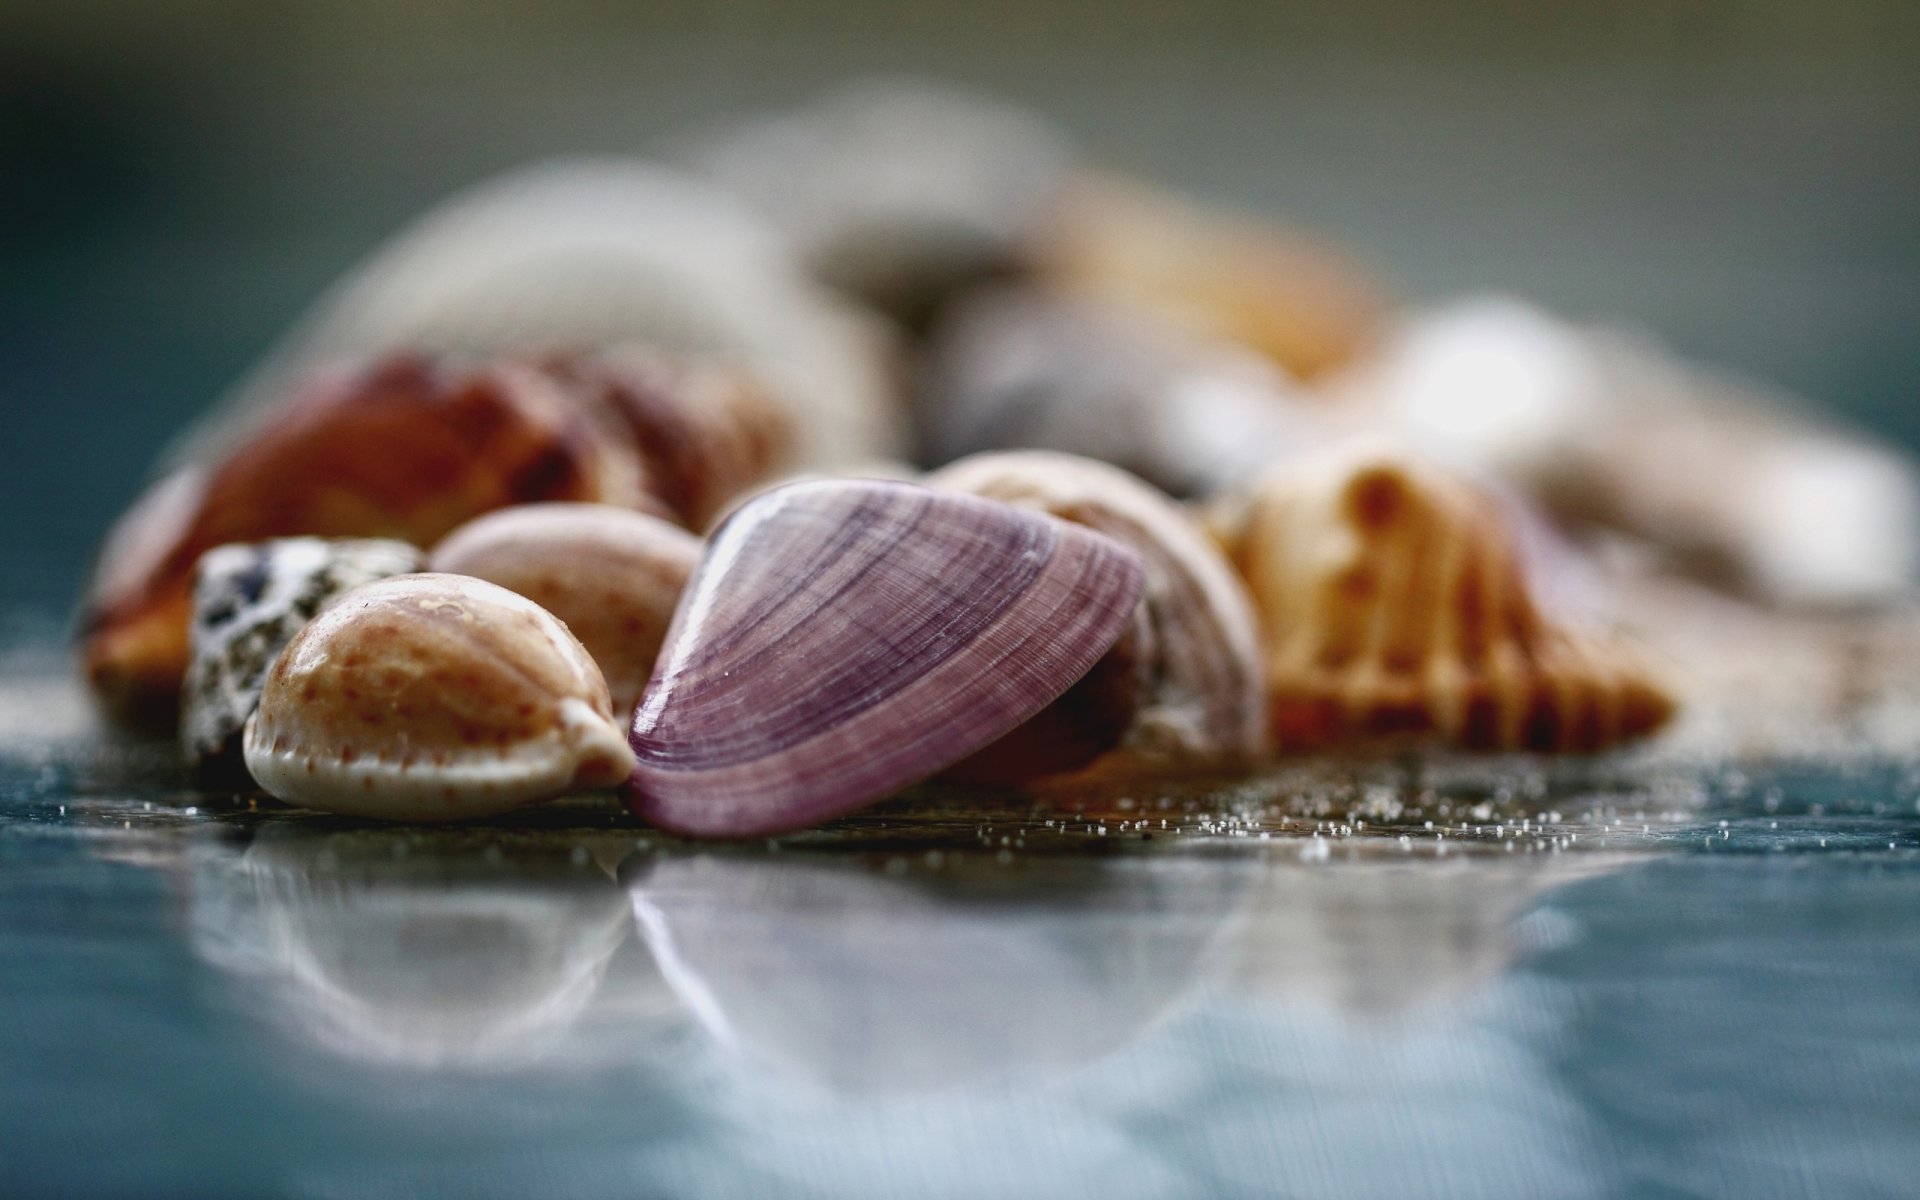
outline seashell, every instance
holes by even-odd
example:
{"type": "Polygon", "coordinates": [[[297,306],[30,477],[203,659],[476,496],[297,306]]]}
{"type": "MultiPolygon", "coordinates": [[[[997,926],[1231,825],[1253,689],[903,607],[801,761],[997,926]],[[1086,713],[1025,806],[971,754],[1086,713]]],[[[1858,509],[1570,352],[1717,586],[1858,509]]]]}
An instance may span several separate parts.
{"type": "Polygon", "coordinates": [[[243,725],[257,706],[266,673],[287,643],[329,600],[359,585],[422,569],[422,552],[407,543],[384,539],[291,538],[216,547],[201,557],[194,571],[190,662],[182,694],[181,744],[190,762],[205,770],[239,765],[243,725]]]}
{"type": "Polygon", "coordinates": [[[1464,467],[1523,487],[1569,525],[1628,533],[1662,551],[1670,565],[1778,603],[1852,604],[1886,599],[1908,589],[1920,572],[1920,475],[1908,456],[1856,433],[1824,423],[1750,385],[1719,378],[1636,339],[1570,324],[1520,301],[1493,297],[1458,301],[1415,316],[1397,329],[1374,357],[1331,385],[1338,404],[1360,419],[1464,467]]]}
{"type": "Polygon", "coordinates": [[[1068,190],[1032,247],[1035,274],[1048,288],[1132,306],[1201,334],[1241,344],[1265,355],[1297,379],[1311,379],[1355,358],[1376,336],[1385,307],[1378,285],[1350,259],[1306,235],[1268,222],[1211,211],[1178,197],[1131,181],[1082,174],[1068,190]]]}
{"type": "Polygon", "coordinates": [[[537,370],[509,365],[464,369],[398,355],[362,366],[316,372],[266,426],[219,461],[186,467],[138,500],[107,538],[83,608],[82,659],[89,682],[109,714],[126,724],[165,727],[175,719],[188,658],[191,571],[203,553],[214,546],[286,536],[389,537],[427,545],[474,515],[511,504],[547,500],[579,500],[634,504],[641,498],[639,469],[624,435],[537,370]]]}
{"type": "Polygon", "coordinates": [[[630,807],[663,828],[700,835],[750,836],[797,828],[857,809],[949,767],[1039,712],[1088,672],[1128,627],[1141,593],[1139,556],[1101,535],[1014,507],[902,483],[848,480],[791,484],[765,493],[739,509],[716,533],[686,592],[634,721],[631,739],[638,761],[626,792],[630,807]]]}
{"type": "Polygon", "coordinates": [[[931,335],[922,387],[921,429],[928,457],[938,462],[988,450],[1031,448],[1063,451],[1114,463],[1177,495],[1207,494],[1248,480],[1282,454],[1326,440],[1323,417],[1279,371],[1244,348],[1191,335],[1149,315],[1098,301],[1008,287],[978,291],[953,307],[931,335]]]}
{"type": "MultiPolygon", "coordinates": [[[[1050,713],[1092,700],[1107,713],[1126,712],[1118,735],[1099,749],[1118,748],[1094,768],[1106,771],[1220,770],[1247,766],[1262,757],[1266,743],[1264,664],[1255,617],[1246,590],[1218,549],[1188,515],[1162,495],[1115,467],[1068,455],[1032,451],[981,455],[955,463],[928,477],[926,483],[1036,510],[1099,531],[1137,553],[1145,568],[1140,628],[1123,637],[1087,678],[1009,738],[1031,738],[1050,713]],[[1134,689],[1130,705],[1108,699],[1116,687],[1134,689]],[[1087,686],[1104,674],[1110,676],[1104,694],[1087,686]]],[[[993,760],[1011,749],[1004,738],[961,765],[973,777],[992,774],[993,760]]],[[[1050,732],[1044,741],[1071,744],[1068,738],[1050,732]]]]}
{"type": "Polygon", "coordinates": [[[275,407],[296,379],[315,364],[397,351],[492,356],[644,343],[683,355],[729,363],[758,375],[795,421],[798,465],[821,470],[896,452],[904,435],[890,331],[808,279],[780,235],[732,193],[685,173],[644,160],[607,157],[563,160],[522,168],[454,196],[413,221],[327,292],[187,444],[201,458],[245,434],[252,418],[275,407]]]}
{"type": "Polygon", "coordinates": [[[656,517],[608,506],[585,504],[521,505],[483,516],[457,529],[433,549],[428,564],[431,571],[478,577],[521,594],[561,619],[592,656],[608,685],[615,714],[629,717],[650,675],[681,592],[701,554],[700,540],[656,517]]]}
{"type": "Polygon", "coordinates": [[[693,141],[684,156],[692,167],[750,201],[784,232],[815,276],[916,327],[959,287],[1018,266],[1022,245],[1063,184],[1074,155],[1064,135],[1030,112],[960,89],[912,79],[871,79],[844,86],[796,110],[735,121],[693,141]]]}
{"type": "Polygon", "coordinates": [[[1218,534],[1249,587],[1267,639],[1271,729],[1279,750],[1345,748],[1392,738],[1427,739],[1475,750],[1592,751],[1655,732],[1676,707],[1669,693],[1623,643],[1547,609],[1519,530],[1496,498],[1460,478],[1398,451],[1360,444],[1280,466],[1248,495],[1216,508],[1218,534]]]}
{"type": "Polygon", "coordinates": [[[629,345],[589,354],[555,355],[545,368],[571,388],[601,403],[631,434],[644,469],[646,490],[682,525],[697,531],[706,529],[734,498],[775,476],[790,457],[795,436],[792,418],[749,373],[720,363],[672,355],[650,347],[629,345]]]}
{"type": "Polygon", "coordinates": [[[587,652],[558,619],[522,596],[476,578],[419,573],[367,584],[340,597],[297,634],[269,671],[258,708],[245,727],[245,765],[266,791],[283,800],[341,814],[397,820],[442,821],[489,815],[575,791],[612,787],[625,777],[633,759],[613,715],[605,683],[587,652]]]}

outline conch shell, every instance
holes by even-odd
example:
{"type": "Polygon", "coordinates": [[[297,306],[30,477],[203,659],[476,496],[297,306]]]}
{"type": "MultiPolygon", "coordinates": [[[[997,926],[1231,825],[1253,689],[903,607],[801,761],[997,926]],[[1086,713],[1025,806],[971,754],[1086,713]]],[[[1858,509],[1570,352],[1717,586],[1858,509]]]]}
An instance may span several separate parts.
{"type": "Polygon", "coordinates": [[[1673,697],[1625,644],[1546,608],[1519,529],[1500,498],[1405,453],[1368,443],[1281,464],[1248,493],[1214,508],[1215,531],[1249,586],[1267,638],[1271,731],[1282,752],[1343,749],[1397,739],[1434,741],[1470,750],[1593,751],[1657,731],[1675,711],[1673,697]]]}
{"type": "Polygon", "coordinates": [[[642,503],[641,474],[631,441],[595,407],[581,403],[556,380],[530,367],[499,365],[468,369],[439,365],[416,356],[397,355],[362,366],[316,372],[248,438],[220,460],[186,467],[160,482],[132,506],[105,541],[84,606],[81,653],[88,681],[109,715],[128,725],[165,728],[174,720],[187,663],[191,572],[202,554],[213,546],[287,536],[388,537],[426,546],[472,516],[512,504],[550,500],[596,501],[631,506],[642,503]]]}
{"type": "Polygon", "coordinates": [[[789,461],[796,437],[795,423],[786,408],[775,401],[753,374],[721,362],[677,355],[632,343],[585,354],[555,355],[543,366],[586,401],[600,404],[631,436],[643,470],[643,488],[675,521],[696,532],[704,530],[741,494],[775,476],[789,461]]]}

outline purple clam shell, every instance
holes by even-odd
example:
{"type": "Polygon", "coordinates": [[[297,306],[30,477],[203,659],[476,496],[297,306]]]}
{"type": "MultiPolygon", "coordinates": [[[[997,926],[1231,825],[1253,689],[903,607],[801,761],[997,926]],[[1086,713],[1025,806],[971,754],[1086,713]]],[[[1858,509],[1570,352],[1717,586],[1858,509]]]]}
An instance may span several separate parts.
{"type": "Polygon", "coordinates": [[[684,594],[651,681],[634,716],[630,740],[639,760],[624,793],[634,811],[662,828],[702,836],[747,837],[795,829],[864,807],[951,765],[1026,721],[1084,675],[1125,630],[1142,593],[1143,567],[1134,552],[1092,531],[1007,505],[891,481],[844,480],[800,483],[769,491],[743,507],[717,532],[684,594]]]}

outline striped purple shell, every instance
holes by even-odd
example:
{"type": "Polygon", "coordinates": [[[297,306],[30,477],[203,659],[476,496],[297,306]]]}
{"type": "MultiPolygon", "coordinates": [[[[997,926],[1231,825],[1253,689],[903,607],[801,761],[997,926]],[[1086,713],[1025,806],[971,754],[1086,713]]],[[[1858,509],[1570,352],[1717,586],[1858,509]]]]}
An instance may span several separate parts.
{"type": "Polygon", "coordinates": [[[800,483],[772,490],[744,506],[717,532],[684,595],[651,680],[634,717],[630,741],[639,760],[625,792],[633,810],[663,828],[696,835],[743,837],[795,829],[856,810],[934,774],[1025,722],[1083,676],[1124,631],[1141,596],[1143,569],[1136,554],[1100,534],[1011,506],[892,481],[843,480],[800,483]]]}

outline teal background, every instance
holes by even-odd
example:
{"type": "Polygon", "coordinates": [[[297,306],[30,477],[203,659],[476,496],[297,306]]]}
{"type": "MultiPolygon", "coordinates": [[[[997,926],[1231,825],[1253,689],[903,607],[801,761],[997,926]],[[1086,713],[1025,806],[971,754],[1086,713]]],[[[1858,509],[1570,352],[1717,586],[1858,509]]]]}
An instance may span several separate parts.
{"type": "Polygon", "coordinates": [[[1920,441],[1920,220],[1920,6],[1890,0],[1432,4],[1387,0],[1300,3],[1001,0],[942,6],[866,2],[694,4],[287,3],[0,0],[0,613],[64,613],[98,534],[134,493],[160,444],[233,379],[317,291],[405,219],[453,188],[533,157],[566,151],[643,149],[711,114],[796,99],[853,73],[923,72],[1001,93],[1064,121],[1098,158],[1241,205],[1283,213],[1346,241],[1410,298],[1497,287],[1531,295],[1570,314],[1639,324],[1681,349],[1778,382],[1909,442],[1920,441]]]}

